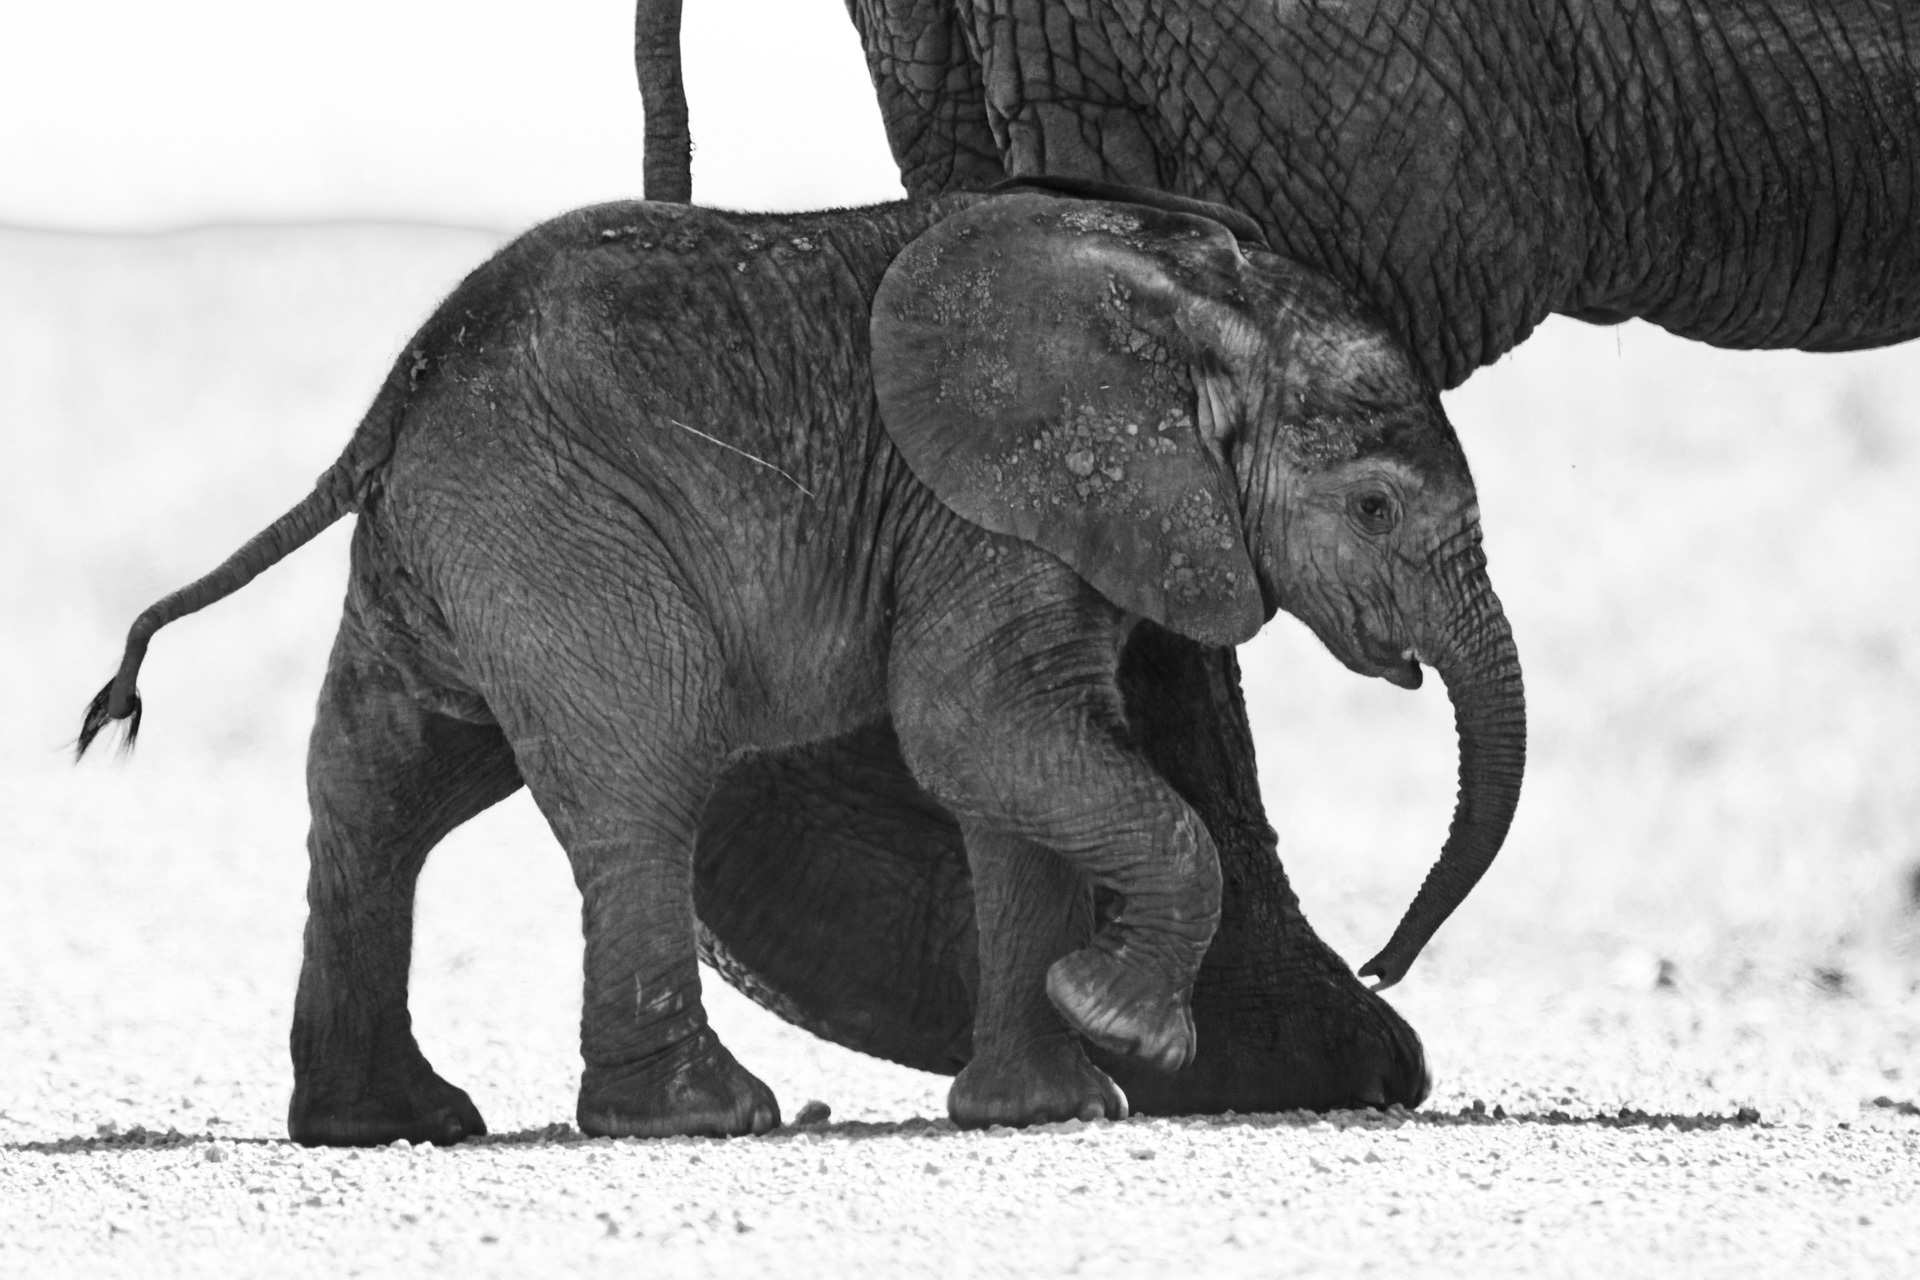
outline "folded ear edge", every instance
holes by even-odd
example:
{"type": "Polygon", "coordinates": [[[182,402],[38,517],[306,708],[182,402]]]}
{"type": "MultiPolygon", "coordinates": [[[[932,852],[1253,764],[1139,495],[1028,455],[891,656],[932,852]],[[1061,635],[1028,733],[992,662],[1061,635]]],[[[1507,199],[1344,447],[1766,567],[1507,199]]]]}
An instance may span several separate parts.
{"type": "Polygon", "coordinates": [[[1084,200],[1135,205],[1207,218],[1224,226],[1240,241],[1270,252],[1271,246],[1263,228],[1249,216],[1232,207],[1159,190],[1060,175],[1028,175],[1008,178],[988,188],[989,194],[996,195],[1025,190],[1047,192],[1084,200]]]}

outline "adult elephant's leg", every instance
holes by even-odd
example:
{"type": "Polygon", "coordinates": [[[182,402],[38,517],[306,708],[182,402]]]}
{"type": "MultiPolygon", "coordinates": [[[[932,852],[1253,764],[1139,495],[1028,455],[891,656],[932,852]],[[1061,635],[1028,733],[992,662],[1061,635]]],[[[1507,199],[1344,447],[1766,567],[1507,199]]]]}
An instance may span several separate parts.
{"type": "Polygon", "coordinates": [[[499,728],[434,714],[411,697],[397,671],[368,650],[349,621],[336,640],[311,739],[307,774],[311,807],[309,915],[291,1039],[295,1086],[287,1120],[291,1138],[308,1145],[376,1145],[396,1140],[452,1142],[487,1132],[470,1098],[435,1073],[412,1036],[407,996],[415,881],[429,851],[449,830],[519,788],[520,776],[499,728]]]}
{"type": "Polygon", "coordinates": [[[1125,1090],[1135,1112],[1172,1113],[1419,1103],[1430,1086],[1418,1035],[1387,1003],[1367,990],[1306,922],[1284,873],[1260,798],[1251,737],[1233,651],[1204,647],[1150,624],[1140,625],[1123,656],[1121,680],[1129,721],[1147,756],[1209,826],[1219,852],[1223,880],[1222,919],[1192,995],[1200,1051],[1192,1065],[1170,1076],[1147,1072],[1117,1055],[1094,1054],[1125,1090]]]}
{"type": "Polygon", "coordinates": [[[888,139],[906,190],[915,196],[985,188],[1006,177],[998,144],[988,123],[983,72],[969,50],[966,27],[952,0],[848,0],[849,11],[862,39],[888,139]]]}

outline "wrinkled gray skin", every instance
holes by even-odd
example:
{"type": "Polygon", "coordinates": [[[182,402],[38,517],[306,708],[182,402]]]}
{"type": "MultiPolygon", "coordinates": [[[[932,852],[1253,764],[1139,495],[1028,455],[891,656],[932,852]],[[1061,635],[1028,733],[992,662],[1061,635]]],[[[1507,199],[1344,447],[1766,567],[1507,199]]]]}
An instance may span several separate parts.
{"type": "MultiPolygon", "coordinates": [[[[776,1101],[706,1027],[695,964],[696,840],[702,825],[733,816],[714,789],[732,763],[848,736],[881,737],[963,835],[979,921],[969,1050],[949,1103],[971,1125],[1127,1114],[1125,1095],[1080,1046],[1167,1072],[1194,1058],[1191,986],[1217,920],[1220,868],[1206,825],[1136,744],[1116,671],[1135,629],[1236,643],[1282,606],[1305,619],[1354,670],[1415,684],[1424,660],[1446,678],[1462,723],[1462,806],[1434,874],[1380,961],[1396,977],[1497,851],[1518,793],[1524,737],[1518,663],[1481,559],[1473,485],[1432,389],[1375,323],[1326,282],[1190,213],[1018,192],[789,217],[733,215],[662,204],[601,205],[538,227],[467,278],[403,354],[347,450],[307,499],[213,573],[144,613],[81,736],[139,713],[134,681],[149,638],[164,623],[222,597],[348,511],[358,511],[349,592],[311,740],[310,915],[294,1019],[291,1136],[304,1143],[448,1142],[485,1131],[472,1101],[430,1068],[411,1034],[407,998],[413,884],[430,847],[447,831],[525,783],[565,848],[581,891],[586,940],[580,1128],[601,1135],[760,1133],[780,1122],[776,1101]]],[[[837,923],[845,883],[804,861],[760,908],[837,923]]],[[[873,975],[898,971],[892,956],[853,938],[873,975]]]]}
{"type": "MultiPolygon", "coordinates": [[[[848,0],[908,192],[985,188],[1008,173],[1103,178],[1221,202],[1255,218],[1275,247],[1370,300],[1434,384],[1449,388],[1518,343],[1552,311],[1603,322],[1637,316],[1715,345],[1840,350],[1902,341],[1920,330],[1920,11],[1902,0],[1304,0],[1294,4],[1190,0],[848,0]]],[[[970,930],[958,837],[905,776],[885,739],[871,736],[735,771],[728,818],[710,820],[701,848],[700,912],[717,940],[755,959],[727,970],[746,989],[833,1039],[894,1057],[902,1047],[874,1028],[920,1027],[928,1055],[962,982],[970,930]],[[887,987],[862,985],[858,968],[823,982],[804,962],[821,931],[735,895],[795,861],[886,867],[893,896],[874,895],[858,919],[869,944],[903,951],[908,972],[887,987]]],[[[1200,1057],[1171,1081],[1119,1073],[1137,1110],[1207,1111],[1417,1100],[1425,1079],[1418,1037],[1314,935],[1286,881],[1261,804],[1233,656],[1161,634],[1140,638],[1123,662],[1122,683],[1142,746],[1208,822],[1220,851],[1225,885],[1221,924],[1195,991],[1200,1057]]],[[[641,80],[652,119],[663,78],[642,58],[641,80]]],[[[642,26],[678,0],[644,0],[642,26]]]]}

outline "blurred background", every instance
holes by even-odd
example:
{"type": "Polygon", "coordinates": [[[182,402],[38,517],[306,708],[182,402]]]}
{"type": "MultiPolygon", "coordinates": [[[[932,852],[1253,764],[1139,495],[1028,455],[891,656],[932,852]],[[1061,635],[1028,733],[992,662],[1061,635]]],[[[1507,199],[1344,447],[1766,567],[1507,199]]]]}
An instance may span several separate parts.
{"type": "MultiPolygon", "coordinates": [[[[278,1135],[289,1079],[285,1047],[304,911],[304,741],[346,578],[343,524],[232,599],[163,633],[142,675],[148,717],[137,756],[68,762],[81,707],[112,671],[134,614],[218,561],[301,495],[342,446],[396,352],[454,282],[518,230],[572,205],[639,194],[641,125],[627,0],[356,0],[310,11],[241,1],[0,3],[0,858],[0,1141],[67,1136],[117,1122],[278,1135]]],[[[1870,1122],[1916,1092],[1920,1013],[1920,367],[1912,346],[1843,357],[1711,351],[1635,323],[1607,330],[1559,320],[1447,399],[1480,482],[1491,565],[1527,665],[1532,750],[1525,797],[1503,858],[1392,997],[1422,1031],[1440,1077],[1433,1105],[1763,1111],[1870,1122]]],[[[1456,767],[1450,711],[1436,680],[1414,695],[1350,675],[1285,617],[1241,653],[1266,793],[1291,878],[1324,936],[1355,962],[1383,942],[1444,837],[1456,767]]],[[[423,1048],[502,1130],[570,1118],[577,1075],[578,905],[563,857],[523,793],[455,834],[430,862],[420,892],[413,1010],[423,1048]]],[[[700,202],[759,210],[867,203],[899,195],[854,33],[838,0],[689,0],[683,33],[700,202]]],[[[709,1003],[726,1039],[792,1111],[814,1096],[854,1119],[943,1114],[945,1081],[859,1059],[786,1028],[708,978],[709,1003]]]]}

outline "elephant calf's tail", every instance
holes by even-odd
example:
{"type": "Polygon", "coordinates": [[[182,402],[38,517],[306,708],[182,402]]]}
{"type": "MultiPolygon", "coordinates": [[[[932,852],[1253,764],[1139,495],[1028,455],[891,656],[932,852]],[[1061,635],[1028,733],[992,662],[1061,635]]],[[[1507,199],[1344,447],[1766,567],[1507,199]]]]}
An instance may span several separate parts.
{"type": "Polygon", "coordinates": [[[231,595],[354,509],[352,466],[346,458],[325,472],[310,495],[252,538],[214,570],[147,608],[131,626],[118,673],[88,704],[76,746],[76,761],[82,756],[109,721],[126,721],[122,751],[132,749],[141,723],[141,702],[135,683],[150,640],[161,627],[231,595]]]}

